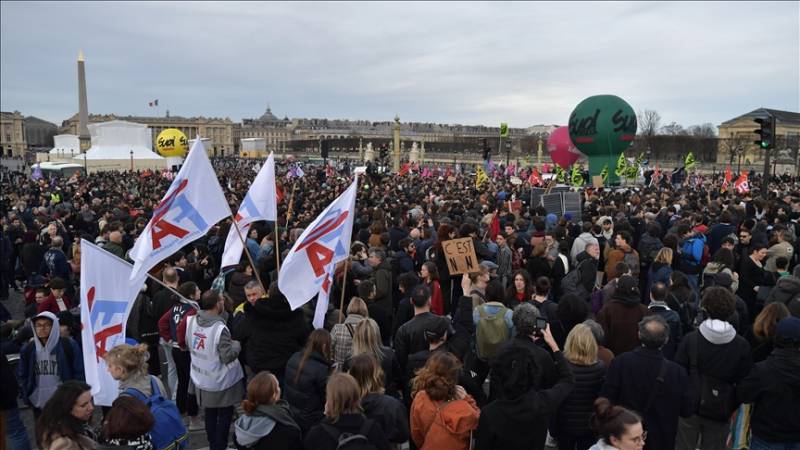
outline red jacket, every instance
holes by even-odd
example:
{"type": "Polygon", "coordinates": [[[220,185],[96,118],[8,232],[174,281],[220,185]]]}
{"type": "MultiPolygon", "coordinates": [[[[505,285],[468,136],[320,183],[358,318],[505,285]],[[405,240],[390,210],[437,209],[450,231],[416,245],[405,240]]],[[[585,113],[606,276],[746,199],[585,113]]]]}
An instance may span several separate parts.
{"type": "Polygon", "coordinates": [[[444,315],[444,305],[439,281],[433,280],[428,286],[430,290],[431,294],[431,312],[437,315],[444,315]]]}
{"type": "MultiPolygon", "coordinates": [[[[41,303],[37,304],[37,314],[47,311],[57,314],[61,312],[58,304],[55,298],[52,293],[41,303]]],[[[65,296],[63,296],[62,299],[64,303],[67,311],[72,307],[71,301],[65,296]]]]}

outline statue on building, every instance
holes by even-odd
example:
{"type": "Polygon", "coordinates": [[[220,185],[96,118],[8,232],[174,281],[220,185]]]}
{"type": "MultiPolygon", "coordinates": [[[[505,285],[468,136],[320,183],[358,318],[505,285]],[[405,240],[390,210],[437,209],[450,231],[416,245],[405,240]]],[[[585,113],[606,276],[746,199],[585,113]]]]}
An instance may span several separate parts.
{"type": "Polygon", "coordinates": [[[419,162],[419,150],[418,145],[415,141],[414,143],[413,141],[411,149],[409,153],[409,159],[412,163],[416,163],[419,162]]]}
{"type": "Polygon", "coordinates": [[[364,157],[364,161],[368,162],[373,161],[374,161],[375,157],[375,153],[372,146],[372,142],[368,142],[365,152],[364,157]]]}

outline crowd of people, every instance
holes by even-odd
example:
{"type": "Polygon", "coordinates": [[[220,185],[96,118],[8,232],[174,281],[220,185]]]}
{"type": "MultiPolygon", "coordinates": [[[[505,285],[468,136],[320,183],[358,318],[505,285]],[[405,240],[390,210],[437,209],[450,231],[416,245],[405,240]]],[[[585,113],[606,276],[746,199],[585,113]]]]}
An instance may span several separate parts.
{"type": "MultiPolygon", "coordinates": [[[[304,177],[279,177],[281,199],[276,222],[256,222],[244,238],[249,257],[230,269],[218,267],[231,221],[218,223],[209,233],[155,267],[133,306],[126,326],[127,341],[103,355],[111,376],[119,382],[120,394],[97,423],[90,386],[86,384],[80,343],[80,242],[85,239],[124,259],[170,184],[170,178],[151,172],[99,173],[66,179],[32,180],[27,173],[4,172],[0,202],[0,314],[2,322],[2,410],[7,437],[13,449],[137,449],[184,448],[194,432],[204,430],[210,449],[335,449],[339,448],[494,449],[743,449],[800,449],[800,245],[800,187],[794,179],[773,179],[768,193],[722,190],[722,178],[693,175],[681,183],[582,190],[582,215],[554,214],[531,202],[530,187],[501,174],[476,187],[475,176],[455,170],[397,177],[370,168],[360,182],[349,259],[337,265],[324,328],[312,329],[316,299],[294,311],[277,285],[279,263],[307,225],[351,183],[353,169],[346,163],[333,170],[306,165],[304,177]],[[451,274],[442,243],[455,238],[471,238],[480,265],[469,274],[451,274]],[[17,403],[20,398],[37,419],[35,429],[25,429],[17,403]],[[24,317],[13,317],[5,306],[22,296],[24,317]]],[[[236,211],[255,174],[250,160],[216,159],[212,162],[232,210],[236,211]]]]}

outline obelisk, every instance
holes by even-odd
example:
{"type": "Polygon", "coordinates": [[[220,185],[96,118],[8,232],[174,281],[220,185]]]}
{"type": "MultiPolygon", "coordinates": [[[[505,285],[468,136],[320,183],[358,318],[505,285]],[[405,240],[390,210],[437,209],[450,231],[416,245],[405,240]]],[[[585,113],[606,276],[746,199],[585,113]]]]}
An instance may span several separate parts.
{"type": "Polygon", "coordinates": [[[78,71],[79,105],[79,118],[78,131],[79,143],[81,152],[86,152],[89,148],[91,144],[91,139],[88,127],[88,110],[86,86],[84,59],[82,51],[80,51],[78,58],[78,71]]]}

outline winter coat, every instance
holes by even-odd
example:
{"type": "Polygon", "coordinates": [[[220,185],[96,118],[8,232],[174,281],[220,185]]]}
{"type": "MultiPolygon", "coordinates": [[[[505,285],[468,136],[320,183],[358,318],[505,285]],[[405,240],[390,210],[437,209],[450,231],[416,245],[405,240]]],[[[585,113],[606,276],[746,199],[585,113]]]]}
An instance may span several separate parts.
{"type": "MultiPolygon", "coordinates": [[[[384,377],[384,388],[386,394],[395,397],[399,397],[398,390],[399,383],[401,382],[403,372],[402,371],[396,356],[395,350],[389,347],[381,346],[381,352],[382,354],[379,361],[384,377]]],[[[350,367],[350,358],[342,366],[344,371],[349,371],[350,367]]]]}
{"type": "Polygon", "coordinates": [[[699,400],[700,376],[708,376],[735,385],[747,375],[752,367],[751,345],[744,338],[738,335],[732,325],[724,321],[708,319],[699,325],[698,330],[686,335],[682,341],[675,356],[675,361],[687,370],[690,378],[692,391],[697,394],[695,400],[699,400]],[[691,362],[691,345],[695,339],[697,343],[697,373],[693,370],[691,362]]]}
{"type": "Polygon", "coordinates": [[[663,244],[657,236],[652,236],[648,233],[646,233],[641,236],[638,247],[638,252],[640,259],[640,265],[644,271],[646,269],[652,264],[657,253],[663,246],[663,244]]]}
{"type": "Polygon", "coordinates": [[[434,329],[438,322],[443,321],[447,321],[446,317],[437,316],[429,312],[416,315],[409,321],[398,328],[393,341],[397,359],[401,368],[405,368],[409,355],[430,348],[425,337],[425,331],[434,329]]]}
{"type": "Polygon", "coordinates": [[[774,302],[780,302],[786,305],[794,317],[800,317],[800,278],[792,276],[788,276],[779,279],[776,284],[771,290],[766,301],[767,304],[774,302]]]}
{"type": "Polygon", "coordinates": [[[751,428],[753,435],[769,442],[785,443],[792,442],[800,442],[800,417],[797,413],[797,409],[800,404],[800,351],[793,349],[775,349],[768,359],[755,365],[747,376],[737,385],[737,394],[740,401],[754,404],[751,419],[751,428]]]}
{"type": "Polygon", "coordinates": [[[229,281],[227,292],[233,301],[234,305],[239,305],[246,301],[246,296],[244,290],[244,286],[249,282],[255,278],[238,271],[232,274],[229,281]]]}
{"type": "Polygon", "coordinates": [[[392,268],[389,260],[384,260],[375,268],[371,278],[374,283],[376,288],[376,295],[374,301],[376,305],[382,308],[386,311],[391,312],[393,308],[392,297],[392,268]]]}
{"type": "Polygon", "coordinates": [[[411,434],[414,443],[419,450],[469,450],[471,432],[477,428],[480,412],[473,398],[468,395],[465,399],[442,402],[431,400],[426,391],[418,391],[412,403],[410,412],[411,434]]]}
{"type": "Polygon", "coordinates": [[[481,413],[478,430],[476,434],[476,449],[482,449],[543,450],[546,438],[548,423],[551,417],[555,415],[559,406],[573,389],[573,378],[567,363],[560,351],[554,355],[559,381],[550,389],[539,389],[533,388],[523,395],[513,399],[498,399],[485,406],[481,413]],[[518,431],[525,430],[524,434],[518,431]]]}
{"type": "Polygon", "coordinates": [[[615,357],[606,373],[606,380],[600,392],[600,396],[608,398],[612,404],[620,405],[643,413],[644,425],[649,434],[647,442],[647,450],[674,450],[678,426],[678,417],[690,417],[694,412],[694,403],[691,393],[686,387],[689,383],[688,375],[682,367],[675,363],[664,359],[660,351],[643,347],[639,347],[634,350],[615,357]],[[644,411],[652,391],[656,386],[658,390],[653,405],[649,411],[644,411]],[[666,364],[663,383],[656,383],[662,364],[666,364]]]}
{"type": "Polygon", "coordinates": [[[708,234],[708,242],[710,253],[711,255],[715,255],[717,251],[721,248],[722,241],[726,236],[736,233],[736,228],[731,224],[723,223],[719,223],[712,226],[708,234]]]}
{"type": "Polygon", "coordinates": [[[351,355],[352,351],[353,335],[359,323],[364,320],[364,317],[358,314],[349,314],[345,319],[344,323],[334,325],[331,331],[331,350],[334,364],[341,366],[351,355]]]}
{"type": "Polygon", "coordinates": [[[671,266],[663,263],[653,263],[648,271],[647,284],[647,289],[646,293],[648,297],[652,289],[653,284],[657,282],[662,282],[668,287],[670,283],[670,277],[673,271],[671,266]]]}
{"type": "Polygon", "coordinates": [[[305,437],[304,442],[304,448],[307,450],[336,450],[338,445],[338,439],[331,436],[329,429],[334,428],[338,433],[342,433],[358,434],[366,420],[370,423],[366,436],[370,444],[374,445],[379,450],[390,450],[391,447],[386,435],[379,424],[372,420],[368,419],[363,414],[342,414],[334,424],[327,418],[324,419],[310,430],[305,437]]]}
{"type": "Polygon", "coordinates": [[[305,344],[307,337],[310,332],[301,310],[292,311],[287,301],[282,299],[261,299],[251,305],[248,301],[244,306],[244,317],[235,327],[233,331],[234,338],[242,343],[245,349],[245,358],[250,369],[255,373],[265,370],[280,374],[284,372],[287,362],[292,354],[300,350],[305,344]]]}
{"type": "Polygon", "coordinates": [[[248,449],[263,450],[279,449],[284,450],[299,450],[303,449],[300,429],[291,415],[288,404],[285,400],[281,400],[277,403],[272,405],[259,405],[253,413],[240,416],[234,423],[234,437],[237,449],[242,450],[248,449]]]}
{"type": "Polygon", "coordinates": [[[665,302],[652,301],[647,307],[651,314],[656,314],[662,317],[666,322],[669,328],[669,338],[667,343],[661,348],[665,358],[673,360],[679,344],[682,341],[683,331],[679,314],[671,309],[665,302]]]}
{"type": "Polygon", "coordinates": [[[592,435],[594,431],[590,430],[590,419],[594,411],[593,403],[597,399],[606,375],[606,367],[601,360],[589,365],[580,365],[569,362],[567,364],[572,373],[574,380],[574,386],[572,391],[564,400],[558,410],[557,419],[557,435],[566,435],[574,437],[592,435]]]}
{"type": "Polygon", "coordinates": [[[620,262],[624,262],[628,263],[630,269],[634,276],[638,276],[640,272],[639,254],[632,248],[626,250],[619,248],[615,248],[609,251],[605,263],[605,273],[608,280],[616,278],[621,275],[616,272],[616,264],[620,262]]]}
{"type": "Polygon", "coordinates": [[[591,244],[599,245],[598,240],[591,233],[585,232],[579,235],[575,239],[571,248],[570,255],[570,260],[573,265],[577,265],[578,261],[577,256],[585,251],[586,247],[591,244]]]}
{"type": "Polygon", "coordinates": [[[614,295],[609,302],[604,305],[597,315],[597,321],[603,327],[605,334],[606,346],[616,355],[632,350],[639,345],[638,326],[639,321],[648,314],[648,309],[641,304],[638,297],[626,297],[614,295]]]}
{"type": "MultiPolygon", "coordinates": [[[[508,350],[509,347],[514,347],[516,351],[525,351],[531,354],[539,370],[532,384],[542,389],[548,389],[554,386],[558,379],[558,375],[556,366],[552,356],[548,351],[541,347],[529,337],[518,335],[499,346],[496,354],[500,354],[508,350]]],[[[497,375],[498,370],[494,370],[490,372],[490,386],[492,386],[492,398],[500,398],[503,396],[502,389],[502,385],[497,375]]]]}
{"type": "Polygon", "coordinates": [[[408,441],[410,435],[408,413],[404,405],[397,399],[388,395],[372,393],[362,397],[361,403],[367,418],[373,420],[380,425],[388,440],[392,443],[401,444],[408,441]]]}
{"type": "Polygon", "coordinates": [[[287,364],[286,369],[283,394],[289,403],[293,414],[298,424],[304,432],[323,418],[327,380],[331,372],[331,363],[321,354],[315,351],[310,353],[302,369],[297,377],[304,351],[301,350],[292,355],[287,364]]]}

